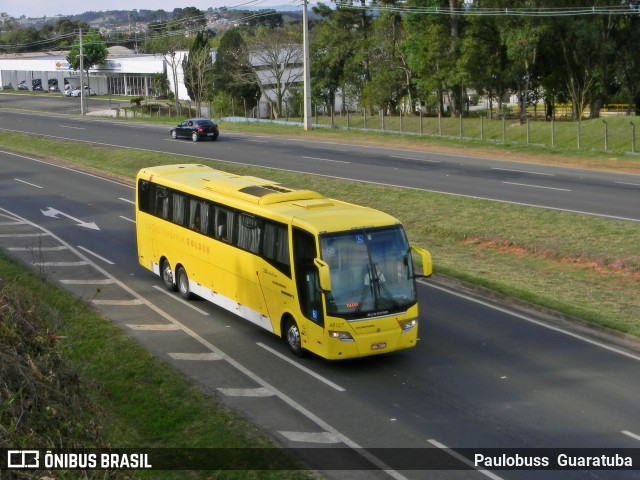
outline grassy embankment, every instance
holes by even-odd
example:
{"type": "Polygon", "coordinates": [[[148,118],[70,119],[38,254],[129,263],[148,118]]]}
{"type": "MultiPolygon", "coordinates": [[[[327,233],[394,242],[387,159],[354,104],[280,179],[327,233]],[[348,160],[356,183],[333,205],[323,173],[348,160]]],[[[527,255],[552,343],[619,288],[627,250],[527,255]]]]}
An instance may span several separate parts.
{"type": "MultiPolygon", "coordinates": [[[[432,251],[436,272],[478,284],[506,295],[526,300],[622,332],[640,337],[640,224],[453,196],[339,180],[328,181],[322,177],[212,161],[207,161],[211,166],[238,173],[270,178],[294,187],[315,189],[329,196],[385,210],[402,220],[412,242],[432,251]]],[[[144,165],[189,162],[188,158],[154,152],[80,144],[40,137],[0,134],[0,142],[8,149],[65,160],[130,178],[144,165]]],[[[296,135],[301,130],[261,125],[260,130],[296,135]]],[[[612,159],[616,165],[623,164],[632,170],[640,163],[635,157],[612,159]]],[[[335,132],[313,132],[321,138],[349,140],[361,135],[336,136],[335,132]]],[[[594,154],[591,163],[598,165],[608,160],[594,154]]],[[[574,157],[566,155],[560,160],[565,164],[571,163],[574,157]]],[[[239,128],[252,128],[242,123],[239,128]]],[[[372,142],[375,137],[363,136],[372,142]]]]}
{"type": "MultiPolygon", "coordinates": [[[[48,282],[42,276],[13,260],[0,251],[0,446],[31,449],[72,448],[216,448],[276,447],[271,439],[233,412],[213,400],[80,300],[48,282]]],[[[194,471],[57,471],[49,473],[43,471],[15,470],[3,473],[9,478],[38,479],[42,478],[71,479],[212,479],[310,479],[318,477],[302,471],[194,471]]]]}

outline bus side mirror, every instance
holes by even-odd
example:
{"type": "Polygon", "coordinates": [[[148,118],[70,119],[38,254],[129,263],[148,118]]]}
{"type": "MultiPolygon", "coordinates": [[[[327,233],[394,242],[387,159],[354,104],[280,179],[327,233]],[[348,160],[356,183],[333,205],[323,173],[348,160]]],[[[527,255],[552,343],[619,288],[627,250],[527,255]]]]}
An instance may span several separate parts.
{"type": "Polygon", "coordinates": [[[432,261],[430,252],[422,248],[414,246],[411,246],[411,251],[417,255],[421,258],[422,268],[423,273],[422,274],[423,277],[428,277],[432,275],[432,261]]]}
{"type": "Polygon", "coordinates": [[[331,291],[331,283],[329,265],[325,262],[318,258],[314,258],[314,263],[318,270],[320,288],[325,292],[331,291]]]}

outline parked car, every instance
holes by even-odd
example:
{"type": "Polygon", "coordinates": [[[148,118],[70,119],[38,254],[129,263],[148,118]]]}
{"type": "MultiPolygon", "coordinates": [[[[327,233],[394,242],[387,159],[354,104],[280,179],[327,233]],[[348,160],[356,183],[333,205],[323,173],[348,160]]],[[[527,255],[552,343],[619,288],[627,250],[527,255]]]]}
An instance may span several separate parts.
{"type": "Polygon", "coordinates": [[[28,90],[28,86],[26,81],[23,80],[18,83],[18,90],[28,90]]]}
{"type": "Polygon", "coordinates": [[[185,120],[175,127],[170,129],[170,136],[175,139],[181,137],[191,138],[195,142],[204,139],[218,140],[219,130],[217,124],[208,119],[193,118],[185,120]]]}
{"type": "MultiPolygon", "coordinates": [[[[67,96],[75,97],[79,97],[81,93],[80,87],[75,89],[71,90],[69,95],[67,96]]],[[[84,95],[87,96],[96,96],[97,94],[92,90],[88,87],[85,87],[85,90],[84,95]]],[[[66,96],[66,91],[65,94],[66,96]]]]}

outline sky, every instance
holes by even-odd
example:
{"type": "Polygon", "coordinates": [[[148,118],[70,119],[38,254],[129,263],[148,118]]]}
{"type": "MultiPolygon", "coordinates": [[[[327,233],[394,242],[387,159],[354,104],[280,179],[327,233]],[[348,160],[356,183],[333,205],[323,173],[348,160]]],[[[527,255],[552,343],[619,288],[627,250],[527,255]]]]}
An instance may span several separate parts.
{"type": "Polygon", "coordinates": [[[124,10],[155,10],[162,9],[169,12],[178,7],[184,8],[190,6],[196,7],[204,11],[210,7],[215,8],[227,7],[232,8],[257,9],[278,7],[282,10],[294,7],[301,8],[302,0],[188,0],[182,4],[179,0],[109,0],[105,2],[93,0],[80,1],[76,0],[35,0],[17,1],[3,1],[0,5],[0,13],[6,13],[12,17],[19,18],[23,15],[29,17],[55,16],[59,14],[65,16],[79,14],[89,11],[124,10]]]}

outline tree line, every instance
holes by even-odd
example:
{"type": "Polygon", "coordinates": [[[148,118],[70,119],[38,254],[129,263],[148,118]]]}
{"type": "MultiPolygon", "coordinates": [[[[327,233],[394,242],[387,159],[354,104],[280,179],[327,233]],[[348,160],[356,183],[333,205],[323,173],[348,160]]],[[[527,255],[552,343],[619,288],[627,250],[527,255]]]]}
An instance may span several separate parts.
{"type": "MultiPolygon", "coordinates": [[[[333,112],[338,95],[344,108],[361,108],[388,113],[441,112],[455,115],[467,113],[472,93],[488,99],[490,112],[499,112],[511,93],[517,95],[520,116],[524,117],[529,106],[543,104],[545,117],[552,118],[556,104],[570,104],[573,117],[578,120],[587,112],[592,119],[598,117],[603,106],[609,103],[626,104],[638,114],[640,109],[640,0],[624,0],[616,4],[625,8],[607,12],[605,0],[590,0],[594,14],[553,14],[554,10],[569,12],[583,2],[571,0],[475,0],[469,3],[462,0],[337,0],[331,5],[320,3],[313,7],[314,18],[310,23],[310,59],[313,103],[333,112]]],[[[220,35],[204,29],[204,13],[189,6],[182,21],[158,22],[151,24],[141,50],[147,53],[163,53],[174,70],[181,61],[189,95],[198,104],[204,101],[234,102],[252,109],[262,95],[268,96],[275,116],[282,116],[284,111],[301,105],[302,35],[300,21],[284,21],[282,15],[272,11],[254,12],[237,20],[241,25],[220,35]],[[205,53],[216,47],[216,62],[205,53]],[[176,53],[186,49],[190,51],[186,59],[176,53]]]]}

